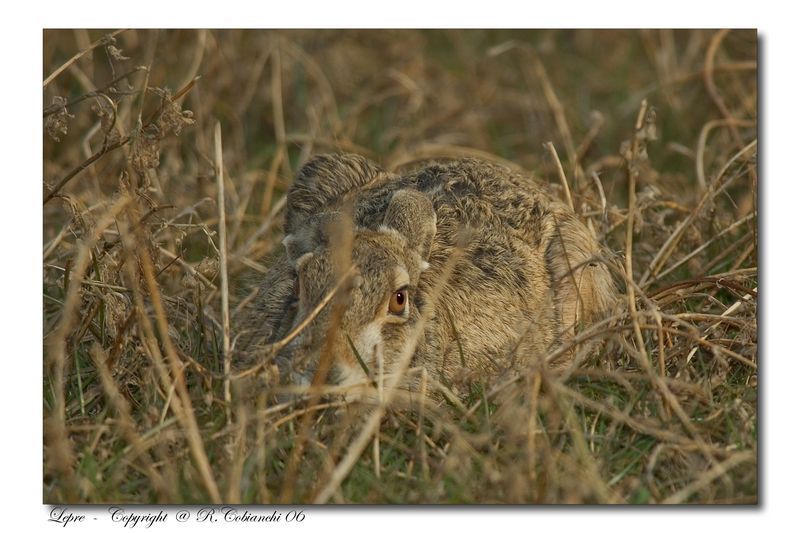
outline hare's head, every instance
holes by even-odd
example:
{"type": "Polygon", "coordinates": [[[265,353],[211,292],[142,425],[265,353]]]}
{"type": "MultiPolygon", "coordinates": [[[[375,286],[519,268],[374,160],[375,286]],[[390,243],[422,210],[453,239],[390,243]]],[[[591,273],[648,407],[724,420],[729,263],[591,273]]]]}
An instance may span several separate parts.
{"type": "Polygon", "coordinates": [[[381,225],[376,229],[353,227],[351,214],[345,209],[324,212],[307,217],[303,227],[299,227],[284,240],[288,257],[294,268],[295,280],[295,296],[288,312],[294,313],[293,329],[305,324],[297,335],[277,356],[283,382],[300,385],[310,383],[324,356],[328,366],[327,382],[344,385],[364,381],[366,377],[363,365],[374,366],[380,356],[388,367],[402,350],[411,329],[420,316],[420,295],[416,291],[420,276],[426,268],[436,226],[436,217],[430,200],[419,192],[400,189],[391,197],[381,225]]]}

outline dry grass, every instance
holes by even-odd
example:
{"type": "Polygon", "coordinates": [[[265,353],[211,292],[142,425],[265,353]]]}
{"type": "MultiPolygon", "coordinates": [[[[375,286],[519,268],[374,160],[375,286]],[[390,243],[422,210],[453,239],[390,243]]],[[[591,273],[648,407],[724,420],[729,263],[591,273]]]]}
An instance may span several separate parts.
{"type": "Polygon", "coordinates": [[[756,42],[754,31],[162,31],[122,31],[107,39],[101,31],[61,30],[44,34],[44,391],[45,459],[43,493],[45,502],[106,502],[611,503],[756,503],[757,499],[757,111],[756,42]],[[295,171],[311,154],[330,150],[357,151],[393,168],[434,157],[477,155],[537,173],[580,214],[614,255],[624,302],[615,318],[581,333],[560,351],[578,345],[579,363],[562,375],[538,367],[506,383],[490,379],[474,385],[470,397],[443,402],[393,393],[391,377],[381,381],[381,404],[347,402],[329,394],[304,403],[277,403],[269,387],[270,361],[242,371],[237,362],[238,324],[246,315],[270,256],[279,246],[285,194],[295,171]]]}

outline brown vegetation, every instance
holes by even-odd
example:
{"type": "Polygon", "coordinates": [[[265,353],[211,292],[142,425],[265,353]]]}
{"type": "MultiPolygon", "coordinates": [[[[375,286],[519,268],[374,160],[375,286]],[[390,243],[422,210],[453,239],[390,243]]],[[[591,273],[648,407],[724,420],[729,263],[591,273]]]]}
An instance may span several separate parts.
{"type": "Polygon", "coordinates": [[[44,243],[44,501],[113,502],[604,503],[754,503],[757,499],[757,116],[756,35],[754,31],[115,31],[57,30],[44,33],[44,243]],[[617,276],[625,287],[625,307],[607,322],[584,330],[557,350],[583,350],[582,364],[561,375],[537,366],[511,380],[475,384],[466,399],[443,401],[399,395],[386,406],[322,396],[305,403],[276,403],[269,387],[251,386],[273,368],[265,363],[233,375],[230,365],[237,352],[237,325],[280,242],[286,192],[296,170],[316,152],[360,152],[391,170],[428,159],[475,156],[536,173],[567,201],[618,259],[617,276]]]}

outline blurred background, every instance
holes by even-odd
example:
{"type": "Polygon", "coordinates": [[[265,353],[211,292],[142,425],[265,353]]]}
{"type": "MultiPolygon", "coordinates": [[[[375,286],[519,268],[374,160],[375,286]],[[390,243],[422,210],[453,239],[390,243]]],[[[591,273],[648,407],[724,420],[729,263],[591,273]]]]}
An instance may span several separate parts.
{"type": "MultiPolygon", "coordinates": [[[[57,96],[71,100],[101,88],[140,65],[151,69],[132,72],[106,92],[118,109],[114,129],[121,135],[133,130],[142,111],[145,118],[160,102],[158,87],[174,93],[201,76],[180,102],[196,122],[178,135],[165,135],[160,144],[160,163],[151,176],[164,197],[196,200],[213,194],[212,131],[214,120],[222,121],[226,168],[234,186],[231,196],[248,196],[243,223],[257,223],[287,186],[298,166],[313,153],[335,150],[356,151],[392,168],[421,158],[485,153],[535,172],[543,179],[558,183],[555,165],[542,145],[552,140],[576,192],[594,186],[589,176],[597,171],[610,203],[624,205],[626,190],[618,147],[629,138],[643,97],[656,109],[659,142],[649,146],[650,169],[643,182],[679,199],[698,191],[697,146],[702,129],[714,120],[736,118],[738,130],[713,123],[705,147],[703,166],[710,169],[730,154],[724,149],[754,135],[757,112],[755,31],[732,31],[712,50],[713,30],[542,30],[538,31],[472,30],[420,31],[400,30],[216,31],[212,30],[124,31],[116,37],[117,57],[104,45],[85,55],[44,89],[44,105],[49,107],[57,96]],[[275,189],[265,192],[269,172],[275,172],[275,189]],[[713,67],[712,89],[706,76],[708,59],[713,67]],[[149,88],[144,98],[139,92],[145,83],[149,88]]],[[[101,98],[89,98],[69,108],[68,129],[57,143],[45,133],[44,182],[51,185],[101,147],[104,137],[97,118],[110,103],[101,98]]],[[[98,30],[55,31],[44,33],[44,76],[106,33],[98,30]]],[[[106,195],[113,193],[120,175],[116,171],[125,155],[121,149],[104,157],[101,165],[91,167],[66,189],[106,195]]],[[[46,206],[46,230],[59,228],[58,207],[46,206]]]]}

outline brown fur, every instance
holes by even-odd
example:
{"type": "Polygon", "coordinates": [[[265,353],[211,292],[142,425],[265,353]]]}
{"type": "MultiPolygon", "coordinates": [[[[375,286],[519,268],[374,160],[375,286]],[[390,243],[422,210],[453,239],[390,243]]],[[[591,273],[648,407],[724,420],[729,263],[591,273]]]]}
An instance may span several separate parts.
{"type": "Polygon", "coordinates": [[[431,377],[455,388],[466,372],[486,376],[516,370],[546,355],[580,327],[604,317],[616,301],[616,292],[598,244],[578,218],[560,202],[548,196],[542,186],[503,167],[474,159],[432,164],[407,175],[393,175],[357,155],[319,155],[302,168],[288,195],[286,223],[286,254],[275,259],[248,325],[255,333],[256,345],[278,341],[314,307],[336,283],[342,265],[337,264],[336,253],[348,249],[357,272],[338,326],[330,341],[331,304],[276,356],[284,383],[308,382],[316,369],[323,344],[331,349],[334,364],[328,381],[346,383],[366,378],[353,353],[353,346],[368,366],[374,370],[379,350],[389,370],[424,310],[430,313],[411,365],[425,367],[431,377]],[[465,238],[464,254],[435,303],[430,295],[458,241],[465,238]],[[409,285],[407,317],[397,317],[388,312],[388,302],[399,289],[398,283],[409,285]]]}

